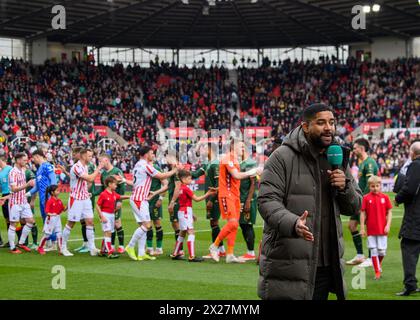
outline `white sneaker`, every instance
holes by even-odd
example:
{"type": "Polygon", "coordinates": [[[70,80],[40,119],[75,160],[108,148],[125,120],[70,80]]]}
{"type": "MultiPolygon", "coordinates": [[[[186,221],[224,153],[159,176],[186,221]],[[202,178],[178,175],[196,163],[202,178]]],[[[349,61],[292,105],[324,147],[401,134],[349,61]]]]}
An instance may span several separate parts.
{"type": "Polygon", "coordinates": [[[58,250],[58,246],[56,241],[54,241],[54,243],[53,241],[49,251],[56,251],[58,250]]]}
{"type": "Polygon", "coordinates": [[[366,259],[363,257],[355,256],[354,258],[346,262],[347,265],[358,265],[363,263],[366,259]]]}
{"type": "Polygon", "coordinates": [[[49,240],[48,240],[45,245],[44,250],[46,252],[52,251],[53,245],[52,247],[52,242],[49,240]]]}
{"type": "Polygon", "coordinates": [[[371,258],[366,258],[368,259],[364,259],[366,260],[360,264],[359,267],[363,267],[364,268],[368,267],[372,267],[373,265],[371,258]]]}
{"type": "Polygon", "coordinates": [[[93,256],[97,256],[99,254],[99,250],[97,248],[93,248],[95,249],[90,250],[90,255],[93,256]]]}
{"type": "Polygon", "coordinates": [[[164,254],[163,253],[163,249],[161,248],[156,248],[154,251],[154,255],[156,256],[164,254]]]}
{"type": "Polygon", "coordinates": [[[69,249],[62,249],[62,250],[61,254],[66,257],[73,256],[75,255],[73,254],[69,251],[67,250],[69,249]]]}
{"type": "Polygon", "coordinates": [[[146,248],[146,254],[153,256],[154,254],[154,249],[152,248],[146,248]]]}
{"type": "Polygon", "coordinates": [[[219,253],[218,248],[213,245],[215,244],[212,244],[209,248],[210,254],[213,260],[217,262],[219,262],[219,253]]]}
{"type": "Polygon", "coordinates": [[[226,258],[226,263],[245,263],[246,261],[246,260],[240,257],[237,257],[233,255],[227,255],[226,258]]]}

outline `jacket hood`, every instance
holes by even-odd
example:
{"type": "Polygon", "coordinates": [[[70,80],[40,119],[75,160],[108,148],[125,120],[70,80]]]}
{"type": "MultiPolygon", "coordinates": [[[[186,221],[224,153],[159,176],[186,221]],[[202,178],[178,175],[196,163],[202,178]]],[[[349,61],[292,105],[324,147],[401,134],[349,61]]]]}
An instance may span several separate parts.
{"type": "Polygon", "coordinates": [[[283,141],[283,144],[286,145],[294,150],[295,152],[300,153],[305,153],[310,152],[309,145],[309,144],[304,134],[303,130],[301,126],[298,126],[290,132],[286,136],[283,141]]]}
{"type": "MultiPolygon", "coordinates": [[[[310,147],[308,142],[303,131],[302,126],[299,126],[294,129],[288,134],[286,136],[284,139],[283,144],[286,145],[291,148],[297,153],[310,154],[310,147]]],[[[338,137],[334,137],[332,143],[333,144],[337,144],[341,146],[342,146],[342,143],[336,138],[338,137]]]]}

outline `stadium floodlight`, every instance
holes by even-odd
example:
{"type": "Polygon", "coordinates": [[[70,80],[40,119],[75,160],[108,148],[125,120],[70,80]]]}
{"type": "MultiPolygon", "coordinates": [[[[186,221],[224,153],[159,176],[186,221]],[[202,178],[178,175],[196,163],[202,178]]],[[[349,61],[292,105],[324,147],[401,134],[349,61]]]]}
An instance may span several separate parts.
{"type": "MultiPolygon", "coordinates": [[[[257,0],[251,0],[251,3],[257,3],[259,1],[257,0]]],[[[420,0],[419,0],[419,1],[420,1],[420,0]]]]}
{"type": "Polygon", "coordinates": [[[189,4],[189,0],[182,0],[180,1],[184,4],[188,4],[187,5],[189,4]]]}
{"type": "Polygon", "coordinates": [[[379,12],[381,7],[380,4],[374,4],[372,7],[372,11],[375,12],[379,12]]]}
{"type": "Polygon", "coordinates": [[[364,5],[366,6],[363,6],[363,12],[366,13],[370,13],[371,9],[372,8],[368,5],[364,5]]]}
{"type": "Polygon", "coordinates": [[[216,6],[216,0],[207,0],[210,7],[211,6],[216,6]]]}

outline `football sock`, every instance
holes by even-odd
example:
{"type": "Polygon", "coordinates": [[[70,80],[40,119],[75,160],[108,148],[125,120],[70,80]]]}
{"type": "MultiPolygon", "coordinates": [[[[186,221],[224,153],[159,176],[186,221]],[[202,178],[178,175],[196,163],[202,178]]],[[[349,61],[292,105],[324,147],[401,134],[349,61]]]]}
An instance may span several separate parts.
{"type": "Polygon", "coordinates": [[[353,232],[352,231],[353,242],[357,252],[357,254],[362,255],[363,255],[363,249],[362,238],[359,232],[357,231],[353,232]]]}
{"type": "Polygon", "coordinates": [[[67,249],[67,243],[69,239],[71,233],[71,229],[66,225],[64,229],[63,228],[62,241],[62,250],[67,249]]]}
{"type": "Polygon", "coordinates": [[[195,257],[195,235],[191,234],[187,236],[189,237],[188,238],[187,243],[189,252],[189,256],[191,259],[195,257]]]}
{"type": "Polygon", "coordinates": [[[144,230],[143,228],[143,232],[140,237],[138,241],[138,256],[140,257],[145,255],[145,247],[147,235],[147,230],[144,230]]]}
{"type": "Polygon", "coordinates": [[[82,227],[81,226],[82,235],[84,243],[87,243],[88,241],[87,234],[86,225],[84,221],[82,223],[81,221],[82,227]]]}
{"type": "Polygon", "coordinates": [[[14,250],[15,248],[15,244],[16,228],[10,225],[8,231],[8,239],[10,247],[10,250],[14,250]]]}
{"type": "MultiPolygon", "coordinates": [[[[220,232],[220,228],[219,225],[214,225],[216,226],[211,226],[212,232],[212,240],[214,243],[216,239],[220,232]]],[[[223,245],[223,241],[220,241],[219,246],[220,247],[224,246],[223,245]]]]}
{"type": "Polygon", "coordinates": [[[111,242],[113,246],[115,245],[116,233],[116,231],[114,231],[113,233],[112,231],[111,238],[111,242]]]}
{"type": "Polygon", "coordinates": [[[146,244],[148,248],[152,248],[153,246],[153,229],[151,229],[147,231],[147,240],[146,244]]]}
{"type": "Polygon", "coordinates": [[[158,248],[162,248],[163,236],[163,230],[162,226],[160,226],[156,228],[156,247],[158,248]]]}
{"type": "Polygon", "coordinates": [[[184,238],[180,236],[178,236],[175,246],[175,247],[173,255],[178,255],[182,244],[184,240],[184,238]]]}
{"type": "Polygon", "coordinates": [[[116,229],[116,233],[118,238],[118,241],[120,246],[124,246],[124,230],[122,226],[116,229]]]}
{"type": "Polygon", "coordinates": [[[104,239],[105,247],[109,255],[112,251],[113,251],[111,242],[111,238],[109,237],[104,237],[104,239]]]}
{"type": "Polygon", "coordinates": [[[247,246],[248,251],[254,251],[255,233],[253,226],[250,224],[242,224],[240,225],[241,227],[242,233],[247,246]]]}
{"type": "Polygon", "coordinates": [[[38,242],[38,229],[36,223],[34,223],[32,228],[31,231],[33,242],[35,244],[39,243],[38,242]]]}
{"type": "Polygon", "coordinates": [[[33,225],[29,223],[28,223],[23,227],[21,236],[19,240],[19,244],[22,245],[24,244],[27,239],[28,236],[32,229],[33,225]]]}
{"type": "Polygon", "coordinates": [[[138,241],[143,234],[144,233],[148,232],[141,227],[138,227],[135,231],[128,245],[130,247],[135,247],[135,246],[138,242],[138,241]]]}

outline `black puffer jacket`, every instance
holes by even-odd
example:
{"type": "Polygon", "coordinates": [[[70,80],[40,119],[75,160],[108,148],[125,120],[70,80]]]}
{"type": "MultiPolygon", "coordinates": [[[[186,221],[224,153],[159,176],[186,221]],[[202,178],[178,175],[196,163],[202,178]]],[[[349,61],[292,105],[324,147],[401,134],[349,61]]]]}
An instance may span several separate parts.
{"type": "Polygon", "coordinates": [[[418,158],[412,162],[408,168],[404,182],[404,184],[396,196],[395,199],[397,203],[404,203],[405,211],[399,235],[399,237],[420,241],[420,170],[420,158],[418,158]]]}
{"type": "MultiPolygon", "coordinates": [[[[318,163],[311,154],[308,143],[302,130],[299,126],[287,136],[282,145],[271,155],[264,168],[258,199],[259,211],[265,221],[260,262],[260,274],[258,286],[258,293],[261,299],[312,299],[318,262],[319,238],[321,219],[321,193],[317,186],[321,185],[318,163]],[[307,224],[316,238],[313,243],[298,237],[293,230],[296,222],[306,209],[309,213],[307,224]]],[[[345,299],[345,285],[343,280],[344,264],[343,260],[344,246],[340,214],[349,215],[358,214],[362,200],[362,195],[347,166],[346,175],[348,180],[346,190],[338,193],[332,204],[335,219],[332,227],[336,228],[335,239],[332,249],[336,254],[335,268],[340,284],[339,292],[336,292],[338,298],[345,299]]]]}

